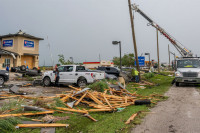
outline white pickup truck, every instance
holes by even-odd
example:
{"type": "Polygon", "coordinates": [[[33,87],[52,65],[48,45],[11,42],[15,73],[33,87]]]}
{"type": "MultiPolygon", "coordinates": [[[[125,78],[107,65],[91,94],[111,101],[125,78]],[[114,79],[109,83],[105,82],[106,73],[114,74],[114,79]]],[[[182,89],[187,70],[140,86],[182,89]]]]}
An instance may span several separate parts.
{"type": "MultiPolygon", "coordinates": [[[[90,83],[92,83],[97,80],[100,80],[105,78],[105,72],[101,71],[90,71],[86,70],[84,66],[74,65],[63,65],[58,67],[59,75],[60,75],[59,84],[77,84],[79,86],[85,86],[90,83]]],[[[44,86],[49,86],[53,83],[55,83],[55,71],[48,71],[44,73],[42,77],[44,86]]]]}

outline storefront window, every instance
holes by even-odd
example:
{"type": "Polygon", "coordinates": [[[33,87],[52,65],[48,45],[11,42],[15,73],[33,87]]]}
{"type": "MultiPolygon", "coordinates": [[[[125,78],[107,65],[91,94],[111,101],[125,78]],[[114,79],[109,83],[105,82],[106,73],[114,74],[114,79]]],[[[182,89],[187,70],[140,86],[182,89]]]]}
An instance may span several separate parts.
{"type": "Polygon", "coordinates": [[[3,64],[4,69],[5,67],[10,66],[10,59],[5,59],[4,63],[3,64]]]}

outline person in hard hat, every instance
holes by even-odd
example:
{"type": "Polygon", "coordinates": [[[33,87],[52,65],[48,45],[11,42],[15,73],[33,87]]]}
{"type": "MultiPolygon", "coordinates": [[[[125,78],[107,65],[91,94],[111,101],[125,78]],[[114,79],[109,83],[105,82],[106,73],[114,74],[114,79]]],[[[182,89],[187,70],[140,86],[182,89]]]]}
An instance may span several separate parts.
{"type": "Polygon", "coordinates": [[[135,79],[136,83],[139,83],[139,73],[136,69],[134,72],[136,73],[134,73],[135,75],[135,79]]]}

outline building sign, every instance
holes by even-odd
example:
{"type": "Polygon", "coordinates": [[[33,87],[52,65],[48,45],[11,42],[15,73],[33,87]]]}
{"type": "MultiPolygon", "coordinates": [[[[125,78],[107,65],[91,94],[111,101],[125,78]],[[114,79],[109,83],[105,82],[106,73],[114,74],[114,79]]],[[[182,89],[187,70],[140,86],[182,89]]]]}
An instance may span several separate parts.
{"type": "Polygon", "coordinates": [[[32,41],[24,40],[24,47],[33,48],[34,48],[34,41],[32,41]]]}
{"type": "Polygon", "coordinates": [[[13,45],[13,40],[3,40],[3,47],[12,47],[13,45]]]}
{"type": "MultiPolygon", "coordinates": [[[[145,66],[145,57],[143,56],[139,56],[141,57],[138,57],[139,66],[145,66]]],[[[136,59],[135,61],[135,67],[136,65],[136,59]]]]}

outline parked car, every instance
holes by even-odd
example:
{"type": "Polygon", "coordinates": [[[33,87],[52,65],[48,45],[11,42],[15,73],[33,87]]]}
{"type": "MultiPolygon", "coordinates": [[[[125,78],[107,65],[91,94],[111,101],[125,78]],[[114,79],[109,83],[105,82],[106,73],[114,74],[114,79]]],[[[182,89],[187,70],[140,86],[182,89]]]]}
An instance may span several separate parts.
{"type": "Polygon", "coordinates": [[[1,85],[5,84],[3,83],[9,80],[9,72],[5,70],[0,70],[0,85],[1,85]]]}
{"type": "MultiPolygon", "coordinates": [[[[74,65],[61,65],[63,66],[59,66],[58,69],[60,77],[59,84],[77,84],[79,86],[85,86],[90,83],[92,83],[97,80],[98,80],[98,72],[92,71],[90,71],[86,70],[84,66],[74,65]]],[[[55,83],[55,71],[48,71],[44,73],[42,77],[44,86],[49,86],[52,84],[50,83],[55,83]]]]}
{"type": "Polygon", "coordinates": [[[97,70],[103,71],[108,74],[114,75],[118,77],[119,77],[120,73],[120,70],[114,67],[98,67],[97,70]]]}

